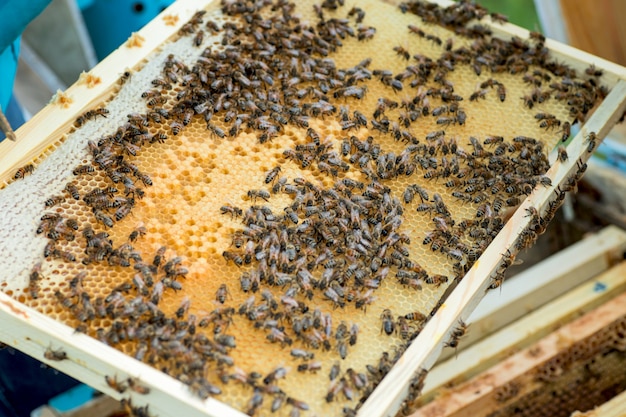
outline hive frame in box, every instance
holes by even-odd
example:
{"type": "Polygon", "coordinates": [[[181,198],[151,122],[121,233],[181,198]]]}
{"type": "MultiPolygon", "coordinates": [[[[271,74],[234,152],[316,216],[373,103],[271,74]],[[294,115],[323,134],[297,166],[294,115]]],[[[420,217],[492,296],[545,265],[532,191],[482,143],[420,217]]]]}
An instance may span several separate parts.
{"type": "MultiPolygon", "coordinates": [[[[577,257],[587,265],[577,264],[577,272],[568,266],[564,268],[571,275],[580,274],[586,281],[553,298],[553,300],[516,318],[506,325],[468,346],[464,345],[459,348],[458,354],[436,364],[430,371],[422,392],[419,402],[425,405],[436,398],[446,394],[450,391],[451,386],[458,386],[507,358],[514,352],[524,349],[581,315],[585,314],[626,291],[626,261],[615,264],[605,261],[600,268],[588,269],[599,260],[591,247],[602,246],[601,241],[609,233],[616,233],[615,237],[619,239],[615,251],[623,251],[626,247],[626,232],[614,226],[607,226],[604,230],[572,245],[584,250],[591,255],[581,254],[577,257]]],[[[526,272],[531,271],[535,278],[555,279],[562,281],[567,281],[560,268],[557,272],[551,267],[552,261],[566,262],[561,255],[562,251],[504,282],[505,290],[508,282],[523,279],[533,279],[526,272]]],[[[496,320],[509,311],[497,310],[485,317],[483,321],[496,320]]],[[[480,322],[471,322],[472,330],[484,331],[480,322]]],[[[602,252],[602,258],[612,258],[608,253],[602,252]]],[[[473,312],[472,317],[482,306],[482,304],[473,312]]],[[[468,338],[472,337],[474,333],[469,331],[468,338]]],[[[619,259],[614,256],[613,263],[619,259]]]]}
{"type": "MultiPolygon", "coordinates": [[[[576,352],[569,355],[573,362],[588,360],[592,357],[601,354],[602,340],[611,344],[611,332],[619,332],[626,315],[626,293],[621,293],[599,306],[545,336],[540,340],[508,357],[453,389],[446,395],[439,398],[417,410],[411,417],[474,415],[479,414],[484,416],[494,414],[506,404],[508,399],[499,402],[494,398],[499,389],[519,385],[519,395],[523,396],[537,389],[537,381],[551,382],[552,378],[557,379],[558,375],[553,376],[549,373],[542,378],[542,370],[547,369],[554,364],[567,362],[561,358],[571,352],[576,352]],[[593,355],[587,354],[581,344],[589,345],[593,355]]],[[[623,273],[624,263],[614,267],[623,273]]],[[[562,373],[565,373],[568,365],[563,365],[562,373]]],[[[510,399],[514,401],[515,394],[510,399]]]]}
{"type": "MultiPolygon", "coordinates": [[[[434,363],[458,320],[466,318],[481,299],[490,284],[490,277],[501,263],[503,253],[513,247],[520,234],[531,222],[525,210],[532,206],[541,212],[555,196],[556,187],[576,172],[589,155],[583,140],[588,132],[595,131],[599,139],[604,137],[626,109],[626,69],[576,49],[548,40],[546,44],[553,57],[581,72],[591,64],[604,71],[603,80],[612,90],[568,147],[569,161],[553,166],[547,174],[552,178],[553,186],[535,190],[522,204],[493,242],[458,285],[453,285],[437,312],[358,412],[363,416],[395,415],[406,396],[411,379],[422,369],[429,369],[434,363]]],[[[103,344],[41,314],[0,292],[0,340],[118,399],[123,396],[105,384],[103,375],[115,375],[120,379],[136,377],[152,390],[148,395],[129,394],[134,406],[150,405],[150,411],[162,416],[240,416],[244,414],[214,399],[202,401],[191,395],[182,383],[103,344]],[[46,361],[42,353],[48,348],[63,348],[71,359],[58,362],[46,361]]],[[[138,33],[144,40],[141,46],[134,48],[122,46],[91,71],[92,76],[100,77],[101,83],[89,89],[82,83],[76,83],[65,92],[74,100],[64,109],[50,104],[17,132],[18,141],[0,143],[0,154],[4,163],[0,164],[0,181],[6,182],[17,167],[50,153],[59,136],[70,128],[77,115],[109,96],[114,90],[120,75],[126,68],[136,66],[176,32],[198,9],[206,7],[216,1],[179,0],[138,33]],[[169,27],[162,18],[167,15],[178,16],[178,21],[169,27]]],[[[510,24],[501,25],[485,22],[493,31],[495,36],[506,38],[511,36],[528,37],[527,31],[510,24]]],[[[437,1],[443,7],[453,4],[448,1],[437,1]]]]}

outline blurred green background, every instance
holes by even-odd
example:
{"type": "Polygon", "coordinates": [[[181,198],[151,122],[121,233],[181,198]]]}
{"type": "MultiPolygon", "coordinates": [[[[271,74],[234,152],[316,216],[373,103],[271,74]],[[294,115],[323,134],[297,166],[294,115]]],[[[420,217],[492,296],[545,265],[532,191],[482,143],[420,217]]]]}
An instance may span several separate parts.
{"type": "Polygon", "coordinates": [[[533,31],[543,32],[541,28],[533,0],[478,0],[477,3],[485,7],[491,12],[496,12],[508,16],[510,22],[527,29],[533,31]]]}

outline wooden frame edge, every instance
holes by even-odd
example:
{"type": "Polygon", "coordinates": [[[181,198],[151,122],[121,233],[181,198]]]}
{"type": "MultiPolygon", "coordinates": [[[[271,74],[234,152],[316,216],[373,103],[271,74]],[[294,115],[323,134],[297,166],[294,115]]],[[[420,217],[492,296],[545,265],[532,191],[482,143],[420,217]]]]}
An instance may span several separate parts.
{"type": "Polygon", "coordinates": [[[203,401],[191,394],[187,386],[162,372],[138,361],[131,357],[84,334],[76,333],[73,329],[25,306],[0,291],[0,341],[7,344],[36,359],[91,386],[96,389],[118,400],[130,398],[134,406],[148,406],[159,415],[177,417],[183,415],[187,417],[203,416],[214,417],[244,417],[244,414],[214,398],[203,401]],[[131,378],[136,378],[151,391],[146,395],[141,395],[130,390],[124,393],[120,393],[108,386],[105,381],[105,375],[116,377],[119,382],[131,378]],[[49,360],[44,357],[44,352],[48,349],[58,349],[62,345],[68,359],[60,361],[49,360]],[[123,369],[125,373],[120,375],[118,369],[123,369]]]}
{"type": "Polygon", "coordinates": [[[192,17],[193,13],[216,2],[216,0],[178,0],[130,37],[139,40],[138,45],[130,46],[125,42],[88,72],[91,76],[99,78],[99,82],[91,87],[80,78],[64,92],[56,92],[67,96],[72,101],[65,106],[51,102],[16,131],[17,141],[0,141],[0,184],[5,184],[10,180],[15,169],[39,157],[55,145],[65,135],[70,132],[76,118],[80,113],[100,102],[108,100],[119,85],[119,79],[124,74],[119,72],[120,68],[132,69],[138,67],[150,54],[159,49],[161,45],[177,34],[178,30],[192,17]],[[169,15],[179,18],[174,24],[170,24],[163,18],[169,15]],[[56,127],[50,132],[51,126],[56,127]]]}
{"type": "Polygon", "coordinates": [[[626,261],[610,269],[564,294],[548,304],[528,314],[515,322],[460,352],[456,356],[436,365],[426,379],[423,391],[423,400],[427,403],[437,392],[450,384],[456,384],[472,377],[505,358],[514,351],[525,348],[545,336],[555,328],[564,324],[579,315],[589,311],[626,290],[626,261]]]}
{"type": "MultiPolygon", "coordinates": [[[[498,290],[489,292],[468,318],[468,325],[472,326],[463,339],[462,347],[467,347],[493,332],[522,317],[527,313],[544,305],[566,291],[570,291],[600,273],[612,267],[617,258],[622,259],[622,254],[626,249],[626,231],[614,226],[607,226],[599,232],[568,247],[524,271],[506,280],[498,290]]],[[[454,350],[446,350],[439,358],[438,363],[455,355],[454,350]]],[[[458,354],[462,351],[459,347],[458,354]]]]}
{"type": "Polygon", "coordinates": [[[462,410],[471,413],[471,409],[488,407],[495,388],[506,384],[520,377],[528,379],[533,371],[542,364],[555,357],[561,352],[581,341],[590,338],[599,331],[626,316],[626,293],[622,293],[608,302],[553,332],[531,346],[515,354],[468,381],[452,393],[428,404],[410,416],[417,417],[455,415],[462,410]]]}

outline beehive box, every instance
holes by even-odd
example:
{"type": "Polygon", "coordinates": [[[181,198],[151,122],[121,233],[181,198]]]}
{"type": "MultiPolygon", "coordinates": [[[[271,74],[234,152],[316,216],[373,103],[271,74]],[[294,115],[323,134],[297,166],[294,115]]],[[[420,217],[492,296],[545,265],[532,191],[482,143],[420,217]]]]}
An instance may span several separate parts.
{"type": "MultiPolygon", "coordinates": [[[[623,280],[626,263],[622,262],[588,282],[586,291],[577,290],[565,295],[571,304],[581,303],[585,297],[592,297],[591,287],[606,285],[608,300],[599,306],[583,314],[578,308],[573,309],[579,314],[575,319],[563,324],[540,339],[511,354],[511,348],[504,359],[464,382],[441,389],[437,398],[419,409],[412,417],[437,416],[498,416],[517,415],[540,416],[569,416],[577,410],[600,416],[604,415],[601,411],[593,412],[596,407],[603,408],[603,404],[616,399],[619,403],[619,396],[626,388],[626,376],[623,371],[626,334],[624,330],[625,320],[623,280]]],[[[548,321],[556,314],[564,314],[569,307],[560,302],[560,306],[545,306],[542,310],[548,321]]],[[[516,333],[531,324],[517,323],[510,330],[504,329],[501,334],[514,338],[516,333]]],[[[604,296],[597,290],[593,296],[604,296]]],[[[501,335],[494,335],[491,344],[501,335]]]]}
{"type": "Polygon", "coordinates": [[[527,41],[527,32],[483,18],[479,27],[472,22],[484,12],[467,3],[442,13],[428,6],[402,8],[375,1],[353,5],[239,5],[180,1],[65,92],[58,92],[51,104],[18,132],[19,142],[0,145],[7,164],[3,164],[1,250],[4,270],[0,303],[8,325],[0,330],[3,341],[50,364],[118,398],[130,398],[136,414],[146,413],[145,404],[158,415],[216,415],[292,413],[380,415],[410,408],[424,374],[445,344],[455,346],[464,319],[488,288],[495,288],[518,250],[530,244],[584,171],[586,158],[624,111],[623,68],[536,37],[527,41]],[[565,124],[589,119],[558,160],[555,145],[569,135],[565,124]],[[338,376],[328,378],[338,364],[338,376]]]}

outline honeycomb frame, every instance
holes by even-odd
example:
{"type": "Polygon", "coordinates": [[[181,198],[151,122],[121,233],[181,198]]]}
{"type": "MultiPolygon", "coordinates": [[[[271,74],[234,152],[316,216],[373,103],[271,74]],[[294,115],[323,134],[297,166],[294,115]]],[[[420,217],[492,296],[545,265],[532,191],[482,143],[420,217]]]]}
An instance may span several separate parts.
{"type": "MultiPolygon", "coordinates": [[[[476,301],[474,300],[470,303],[468,298],[462,297],[459,304],[455,304],[464,307],[462,312],[447,313],[446,319],[441,323],[437,324],[438,320],[437,319],[439,315],[435,315],[435,317],[423,331],[418,340],[428,340],[425,335],[429,333],[429,329],[436,329],[434,334],[439,335],[435,338],[431,338],[430,340],[434,340],[436,345],[440,348],[444,341],[448,339],[446,333],[450,331],[461,317],[469,314],[470,304],[476,301]]],[[[483,275],[487,270],[485,266],[481,272],[477,272],[479,264],[477,263],[473,269],[466,277],[467,278],[473,275],[484,278],[479,279],[483,285],[488,285],[487,280],[483,277],[487,277],[496,269],[501,258],[501,252],[508,246],[504,245],[500,249],[491,251],[494,252],[500,252],[492,259],[495,263],[490,271],[483,275]]],[[[523,209],[529,206],[524,203],[515,216],[514,214],[512,220],[507,227],[516,235],[524,228],[524,224],[530,219],[525,219],[523,209]],[[515,232],[516,229],[519,232],[515,232]]],[[[561,175],[561,181],[552,180],[554,184],[560,183],[566,180],[567,176],[566,173],[571,173],[578,169],[574,161],[567,168],[566,164],[560,169],[561,175]]],[[[547,189],[543,192],[537,192],[532,196],[535,202],[539,202],[544,198],[544,203],[553,191],[554,186],[552,189],[547,189]]],[[[592,123],[592,121],[598,122],[594,119],[588,122],[589,131],[597,131],[600,138],[604,136],[605,130],[599,129],[600,125],[605,126],[605,123],[592,123]]],[[[610,102],[609,97],[604,101],[609,103],[609,109],[615,112],[611,115],[611,119],[615,119],[617,114],[619,111],[618,106],[610,102]]],[[[575,151],[571,155],[578,155],[585,157],[584,146],[580,145],[578,149],[574,148],[568,148],[569,152],[575,151]]],[[[446,308],[448,301],[451,305],[455,298],[451,298],[439,308],[443,312],[449,309],[446,308]]],[[[74,109],[82,109],[91,107],[93,106],[78,103],[74,109]]],[[[425,360],[422,365],[411,368],[412,369],[418,369],[421,367],[427,368],[425,360]]],[[[477,299],[480,295],[480,292],[475,291],[473,297],[477,299]]],[[[471,280],[464,279],[459,286],[462,288],[464,283],[471,280]]],[[[546,204],[539,203],[534,206],[538,208],[542,207],[546,204]]],[[[71,123],[71,119],[66,119],[66,126],[71,123]]],[[[114,86],[113,82],[106,87],[113,88],[114,86]]],[[[397,381],[396,382],[398,386],[402,386],[404,384],[397,381]]],[[[151,36],[143,36],[150,41],[151,36]]],[[[97,102],[99,98],[95,98],[92,102],[97,102]]],[[[582,143],[582,139],[579,137],[578,143],[582,143]]],[[[26,160],[32,159],[32,153],[30,158],[26,157],[26,160]]],[[[451,295],[460,294],[458,291],[451,295]]],[[[493,247],[496,242],[495,240],[491,246],[493,247]]],[[[200,7],[199,5],[194,7],[194,9],[200,7]]],[[[598,111],[598,113],[606,114],[606,113],[598,111]]],[[[390,378],[386,378],[386,382],[390,380],[390,378]]],[[[412,345],[414,346],[419,342],[416,342],[412,345]]],[[[164,13],[171,13],[169,10],[164,13]]],[[[576,160],[572,156],[572,161],[576,160]]],[[[59,128],[61,132],[64,129],[59,128]]],[[[485,264],[482,261],[481,266],[485,264]]],[[[598,64],[598,68],[602,66],[598,64]]],[[[619,93],[619,89],[615,90],[619,93]]],[[[557,176],[553,178],[558,178],[558,174],[557,176]]],[[[394,406],[397,407],[398,403],[394,406]]],[[[19,166],[19,164],[13,166],[19,166]]],[[[432,342],[428,343],[432,345],[432,342]]],[[[367,402],[365,406],[367,407],[367,402]]],[[[58,364],[62,365],[63,363],[58,364]]],[[[483,292],[484,288],[482,288],[483,292]]]]}
{"type": "Polygon", "coordinates": [[[625,391],[626,379],[621,371],[624,362],[626,317],[623,303],[625,295],[621,292],[603,304],[565,324],[534,343],[510,355],[459,385],[445,390],[439,397],[421,407],[414,413],[412,417],[477,415],[490,417],[512,415],[553,416],[568,416],[576,410],[592,411],[596,407],[625,391]]]}

